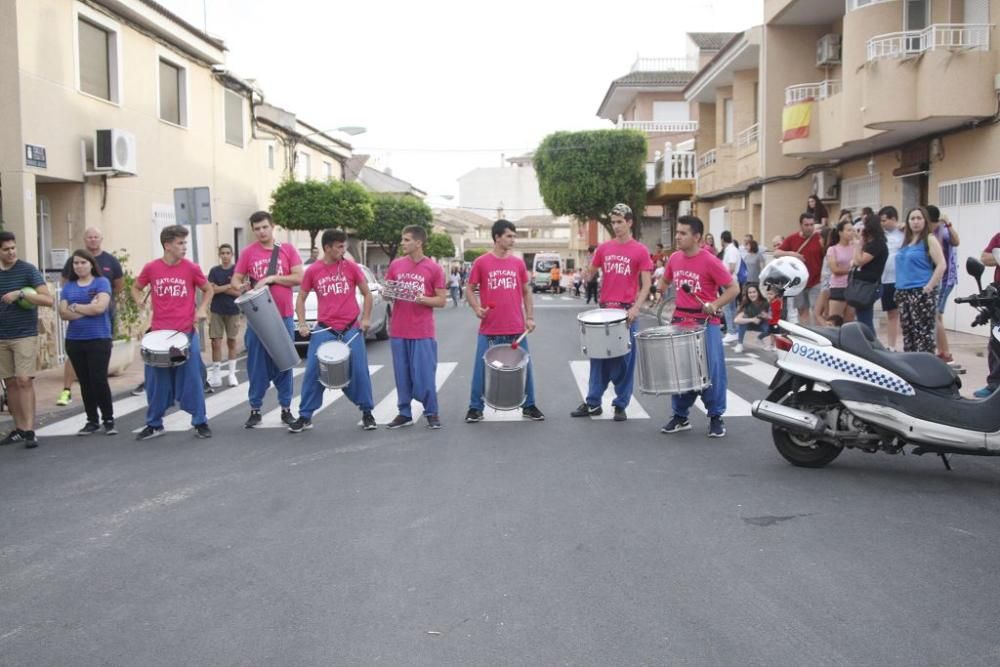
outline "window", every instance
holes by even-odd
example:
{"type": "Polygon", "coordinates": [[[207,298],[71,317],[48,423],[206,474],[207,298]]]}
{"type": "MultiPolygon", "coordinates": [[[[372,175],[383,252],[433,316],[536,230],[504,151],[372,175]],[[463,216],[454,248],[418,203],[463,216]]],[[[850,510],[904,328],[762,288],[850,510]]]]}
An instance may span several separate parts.
{"type": "Polygon", "coordinates": [[[187,126],[186,99],[186,69],[180,66],[161,58],[159,62],[159,111],[161,120],[183,126],[187,126]]]}
{"type": "Polygon", "coordinates": [[[333,180],[333,167],[331,162],[324,161],[324,171],[326,180],[333,180]]]}
{"type": "Polygon", "coordinates": [[[275,146],[272,144],[268,144],[266,150],[267,160],[267,167],[273,170],[275,167],[275,146]]]}
{"type": "Polygon", "coordinates": [[[668,122],[674,121],[675,122],[690,121],[689,106],[687,102],[677,101],[653,101],[653,121],[668,122]]]}
{"type": "Polygon", "coordinates": [[[722,143],[727,144],[732,143],[734,138],[734,125],[735,119],[733,98],[725,98],[723,102],[724,114],[723,141],[722,143]]]}
{"type": "Polygon", "coordinates": [[[857,211],[866,206],[878,211],[881,205],[880,182],[880,174],[850,179],[843,179],[841,183],[841,208],[857,211]]]}
{"type": "Polygon", "coordinates": [[[242,148],[244,144],[243,109],[243,97],[235,92],[228,90],[224,90],[225,140],[228,143],[242,148]]]}
{"type": "Polygon", "coordinates": [[[944,207],[949,207],[957,205],[958,195],[958,183],[951,183],[953,184],[941,185],[939,187],[939,197],[938,195],[939,206],[944,207]]]}
{"type": "Polygon", "coordinates": [[[81,13],[77,18],[77,45],[78,87],[81,92],[118,104],[120,100],[119,80],[118,33],[115,24],[102,18],[100,13],[87,11],[88,16],[84,17],[81,13]]]}
{"type": "Polygon", "coordinates": [[[311,176],[310,161],[310,157],[308,154],[301,152],[296,153],[295,169],[296,179],[300,181],[304,181],[309,180],[311,176]]]}

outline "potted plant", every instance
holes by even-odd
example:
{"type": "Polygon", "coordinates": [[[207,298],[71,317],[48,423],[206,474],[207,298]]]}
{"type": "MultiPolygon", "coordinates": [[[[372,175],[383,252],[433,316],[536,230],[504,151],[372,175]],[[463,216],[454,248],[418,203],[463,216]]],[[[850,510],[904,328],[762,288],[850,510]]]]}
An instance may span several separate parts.
{"type": "Polygon", "coordinates": [[[129,266],[129,255],[125,248],[112,253],[121,265],[123,274],[123,289],[115,298],[116,317],[114,323],[114,339],[108,373],[110,377],[124,372],[135,359],[146,320],[145,304],[136,303],[132,296],[131,289],[136,279],[129,266]]]}

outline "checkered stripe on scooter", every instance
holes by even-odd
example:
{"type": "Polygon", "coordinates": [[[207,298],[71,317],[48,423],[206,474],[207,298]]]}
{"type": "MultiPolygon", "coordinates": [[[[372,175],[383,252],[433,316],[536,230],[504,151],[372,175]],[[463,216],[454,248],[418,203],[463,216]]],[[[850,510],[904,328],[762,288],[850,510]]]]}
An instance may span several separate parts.
{"type": "Polygon", "coordinates": [[[856,364],[824,352],[820,352],[817,359],[820,363],[833,369],[859,379],[904,395],[911,396],[916,395],[913,387],[908,383],[895,376],[879,372],[856,364]]]}

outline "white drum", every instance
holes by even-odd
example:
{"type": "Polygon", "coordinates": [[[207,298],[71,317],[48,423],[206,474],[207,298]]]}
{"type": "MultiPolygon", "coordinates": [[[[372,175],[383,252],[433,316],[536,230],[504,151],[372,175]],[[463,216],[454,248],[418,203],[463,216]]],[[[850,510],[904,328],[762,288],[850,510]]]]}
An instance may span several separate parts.
{"type": "Polygon", "coordinates": [[[580,341],[583,354],[589,358],[594,359],[615,358],[627,355],[631,349],[631,340],[626,311],[621,309],[593,309],[579,314],[577,318],[580,325],[580,341]]]}
{"type": "Polygon", "coordinates": [[[181,365],[188,360],[190,352],[190,338],[182,332],[171,330],[158,330],[147,333],[142,337],[140,355],[146,365],[157,368],[169,368],[181,365]]]}
{"type": "Polygon", "coordinates": [[[703,390],[711,385],[708,371],[705,329],[700,326],[693,327],[677,325],[667,325],[644,330],[636,334],[638,387],[640,392],[653,395],[668,394],[678,394],[703,390]]]}
{"type": "Polygon", "coordinates": [[[323,342],[318,348],[316,354],[319,367],[319,382],[327,388],[334,389],[341,389],[347,386],[351,380],[350,349],[349,345],[339,340],[323,342]]]}
{"type": "Polygon", "coordinates": [[[235,303],[246,318],[248,326],[252,328],[274,364],[281,371],[289,370],[298,364],[299,356],[293,341],[278,310],[268,286],[262,286],[245,293],[235,299],[235,303]]]}

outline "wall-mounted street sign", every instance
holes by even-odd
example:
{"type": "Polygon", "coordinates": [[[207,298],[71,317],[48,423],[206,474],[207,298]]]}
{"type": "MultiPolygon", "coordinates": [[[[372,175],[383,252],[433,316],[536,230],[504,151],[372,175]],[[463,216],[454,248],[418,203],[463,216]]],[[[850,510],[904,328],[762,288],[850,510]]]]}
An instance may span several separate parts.
{"type": "Polygon", "coordinates": [[[196,187],[194,188],[176,188],[174,192],[175,218],[177,224],[186,225],[212,225],[210,188],[206,187],[196,187]]]}
{"type": "Polygon", "coordinates": [[[47,168],[47,160],[45,147],[36,145],[26,144],[25,147],[25,154],[26,166],[42,168],[47,168]]]}

